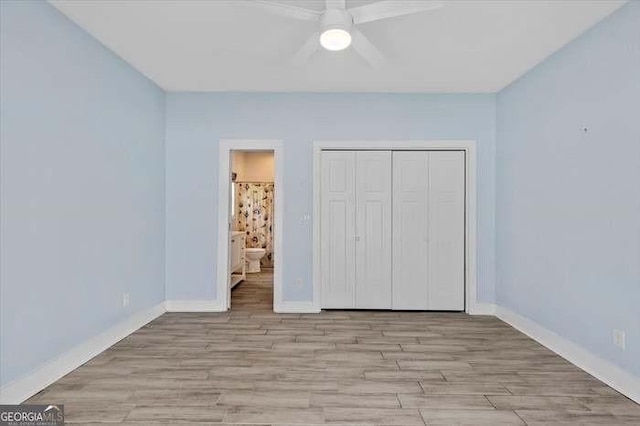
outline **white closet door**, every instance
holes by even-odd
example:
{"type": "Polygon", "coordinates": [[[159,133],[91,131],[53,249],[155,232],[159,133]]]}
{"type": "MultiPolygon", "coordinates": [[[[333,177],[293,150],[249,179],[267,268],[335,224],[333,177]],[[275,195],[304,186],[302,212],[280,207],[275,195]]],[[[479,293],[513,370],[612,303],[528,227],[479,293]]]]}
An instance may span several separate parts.
{"type": "Polygon", "coordinates": [[[428,228],[429,242],[428,257],[429,271],[428,286],[429,290],[427,310],[464,310],[464,264],[465,218],[465,155],[463,151],[431,151],[429,155],[428,228]]]}
{"type": "Polygon", "coordinates": [[[393,152],[393,309],[420,310],[464,310],[464,298],[465,166],[464,151],[414,151],[414,152],[393,152]]]}
{"type": "Polygon", "coordinates": [[[322,308],[355,308],[355,191],[355,151],[323,151],[321,155],[321,255],[321,272],[322,308]]]}
{"type": "Polygon", "coordinates": [[[393,278],[392,291],[393,295],[392,302],[393,309],[400,310],[427,310],[428,288],[428,228],[427,224],[428,202],[427,195],[429,174],[428,169],[428,153],[424,151],[407,152],[397,151],[393,153],[393,278]]]}
{"type": "Polygon", "coordinates": [[[356,156],[356,278],[356,308],[363,309],[391,309],[392,291],[391,254],[392,250],[391,231],[392,198],[391,151],[357,151],[356,156]]]}

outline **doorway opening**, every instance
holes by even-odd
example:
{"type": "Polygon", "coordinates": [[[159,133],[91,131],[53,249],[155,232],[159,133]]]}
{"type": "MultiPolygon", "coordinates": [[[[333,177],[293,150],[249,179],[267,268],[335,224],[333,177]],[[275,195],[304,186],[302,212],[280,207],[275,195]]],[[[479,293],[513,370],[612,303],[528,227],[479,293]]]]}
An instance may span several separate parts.
{"type": "Polygon", "coordinates": [[[274,226],[275,202],[275,160],[273,150],[232,150],[230,158],[231,175],[230,180],[230,247],[229,251],[231,296],[229,309],[257,311],[273,311],[274,226]]]}
{"type": "Polygon", "coordinates": [[[218,268],[217,297],[223,305],[224,310],[277,311],[281,297],[281,276],[282,218],[281,151],[281,143],[277,141],[259,141],[225,140],[220,144],[219,211],[218,268]]]}

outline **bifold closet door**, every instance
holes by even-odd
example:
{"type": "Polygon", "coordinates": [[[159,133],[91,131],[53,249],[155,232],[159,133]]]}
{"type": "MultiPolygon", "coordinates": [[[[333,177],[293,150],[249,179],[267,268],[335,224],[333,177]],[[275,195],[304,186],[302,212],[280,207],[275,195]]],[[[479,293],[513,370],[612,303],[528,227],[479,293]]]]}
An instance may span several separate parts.
{"type": "Polygon", "coordinates": [[[393,309],[422,310],[464,310],[464,300],[465,160],[463,151],[399,151],[393,153],[393,309]]]}
{"type": "Polygon", "coordinates": [[[356,307],[355,292],[356,271],[355,266],[355,237],[356,233],[355,220],[355,165],[356,153],[352,151],[321,151],[321,203],[320,207],[321,245],[320,255],[321,267],[322,308],[347,309],[356,307]]]}
{"type": "Polygon", "coordinates": [[[391,253],[392,247],[391,232],[392,196],[391,151],[323,151],[321,155],[321,249],[320,253],[322,297],[322,307],[338,309],[391,309],[391,253]]]}
{"type": "Polygon", "coordinates": [[[391,265],[392,247],[391,230],[392,218],[392,151],[356,151],[356,302],[356,308],[363,309],[392,309],[392,269],[391,265]]]}
{"type": "Polygon", "coordinates": [[[427,224],[428,208],[427,202],[428,176],[428,152],[393,152],[393,291],[393,309],[420,310],[427,310],[428,290],[428,228],[427,224]]]}

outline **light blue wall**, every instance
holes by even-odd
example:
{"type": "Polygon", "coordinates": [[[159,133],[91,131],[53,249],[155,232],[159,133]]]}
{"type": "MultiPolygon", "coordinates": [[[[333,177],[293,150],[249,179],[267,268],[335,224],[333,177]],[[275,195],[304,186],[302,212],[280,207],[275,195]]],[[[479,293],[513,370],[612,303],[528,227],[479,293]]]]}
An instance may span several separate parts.
{"type": "Polygon", "coordinates": [[[533,320],[635,374],[640,376],[640,2],[633,1],[551,57],[498,95],[497,170],[497,302],[533,320]],[[613,328],[627,331],[627,349],[623,352],[612,345],[613,328]]]}
{"type": "Polygon", "coordinates": [[[136,312],[164,301],[164,93],[45,2],[1,0],[0,4],[1,98],[1,183],[0,260],[1,322],[0,383],[5,384],[32,371],[39,365],[107,329],[136,312]],[[122,294],[130,291],[131,306],[122,308],[122,294]]]}
{"type": "Polygon", "coordinates": [[[166,251],[167,300],[215,299],[217,220],[218,141],[225,138],[282,139],[284,144],[284,184],[285,188],[283,258],[284,301],[309,301],[312,296],[312,223],[302,223],[300,219],[304,214],[312,214],[312,173],[313,165],[312,140],[342,140],[473,139],[478,141],[478,148],[479,296],[481,300],[493,302],[495,277],[494,244],[494,183],[495,96],[491,95],[415,95],[359,94],[203,94],[169,93],[167,99],[166,197],[167,202],[166,251]],[[298,277],[304,282],[301,288],[294,285],[298,277]]]}

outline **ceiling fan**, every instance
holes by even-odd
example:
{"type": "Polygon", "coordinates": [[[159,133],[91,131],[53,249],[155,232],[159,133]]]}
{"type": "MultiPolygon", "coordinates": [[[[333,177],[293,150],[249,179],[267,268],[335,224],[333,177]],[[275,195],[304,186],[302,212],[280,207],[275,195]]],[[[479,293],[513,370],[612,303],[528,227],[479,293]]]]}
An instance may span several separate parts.
{"type": "Polygon", "coordinates": [[[382,53],[356,28],[359,24],[437,9],[444,5],[444,1],[434,0],[383,0],[361,6],[350,8],[346,8],[346,0],[326,0],[326,8],[322,12],[267,0],[247,0],[251,4],[257,6],[270,13],[292,19],[315,22],[317,29],[294,56],[292,63],[299,66],[308,60],[322,47],[330,51],[338,51],[343,50],[350,46],[368,62],[373,67],[380,65],[384,60],[382,53]]]}

